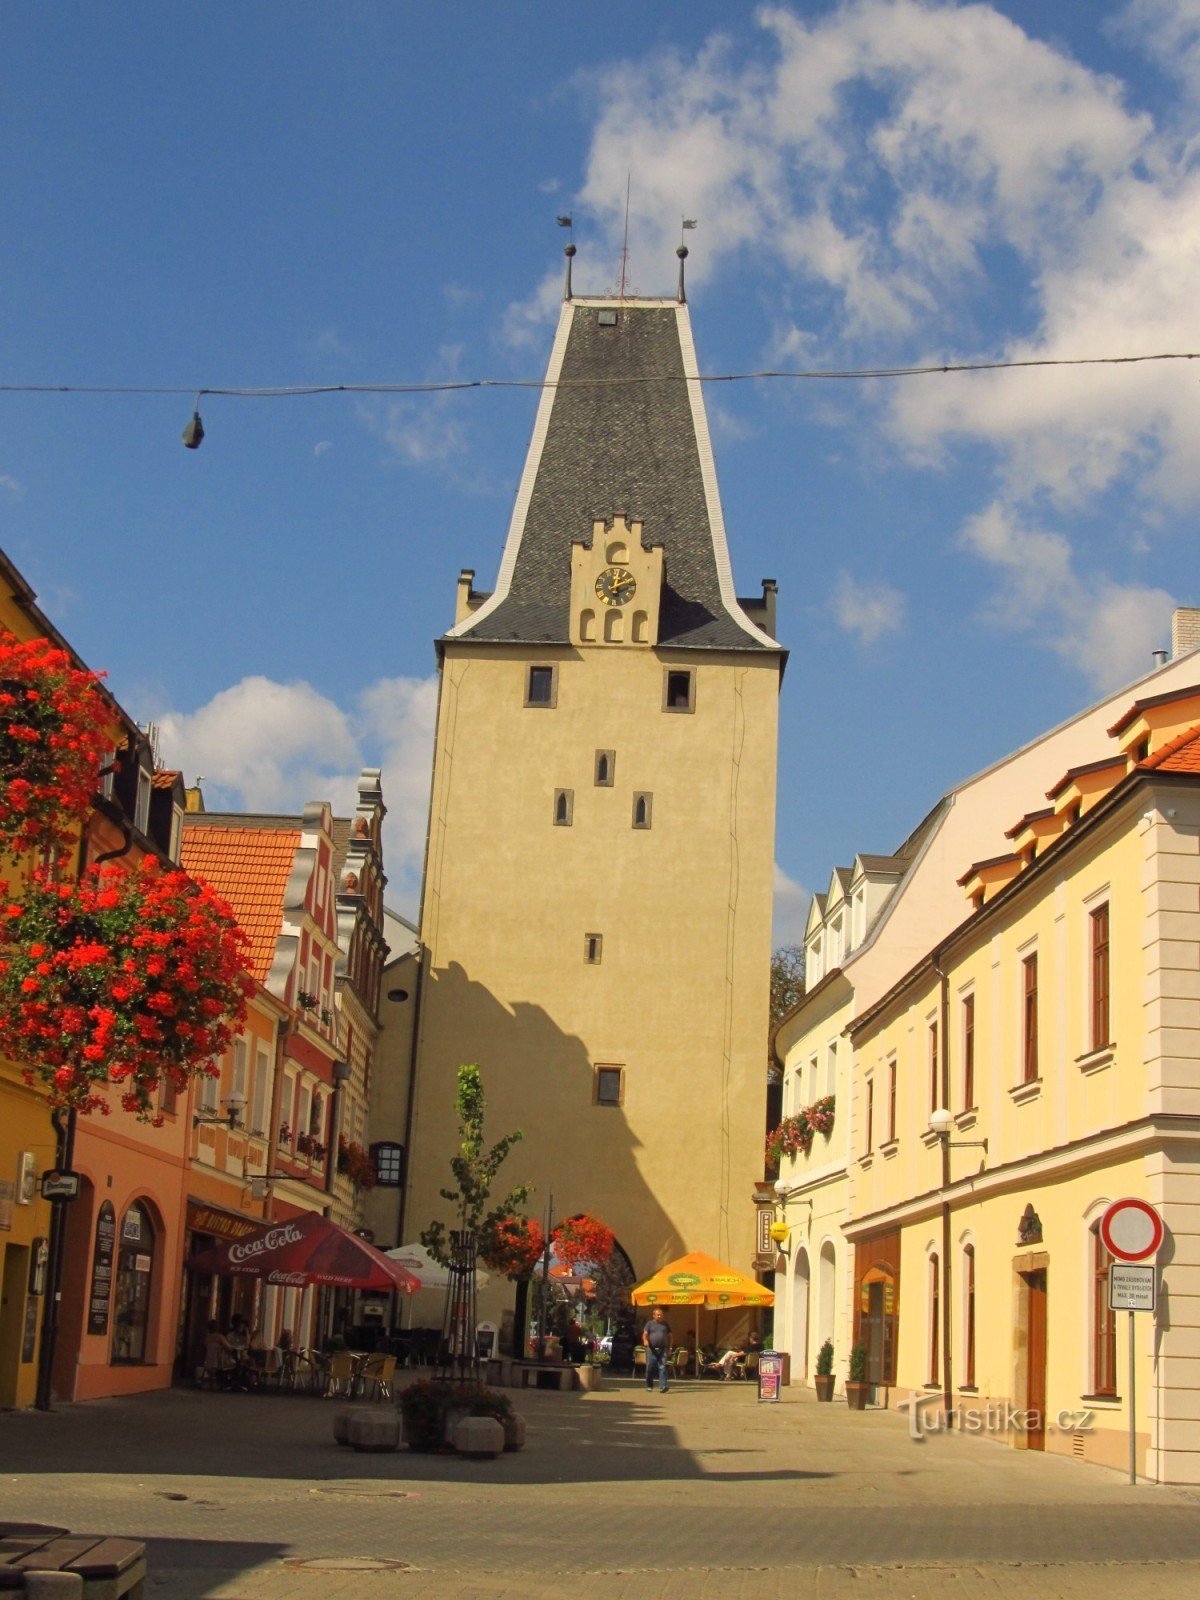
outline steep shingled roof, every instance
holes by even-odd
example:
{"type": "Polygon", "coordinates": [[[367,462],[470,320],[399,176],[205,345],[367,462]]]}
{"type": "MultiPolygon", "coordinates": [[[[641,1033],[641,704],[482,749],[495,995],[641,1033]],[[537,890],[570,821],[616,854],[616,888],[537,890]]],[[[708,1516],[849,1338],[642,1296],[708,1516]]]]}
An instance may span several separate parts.
{"type": "Polygon", "coordinates": [[[253,977],[263,983],[273,962],[281,929],[284,892],[301,839],[300,827],[207,826],[203,812],[185,816],[180,863],[192,874],[207,881],[229,903],[250,943],[250,960],[253,977]]]}
{"type": "Polygon", "coordinates": [[[620,514],[642,522],[645,547],[663,547],[665,573],[659,624],[659,644],[757,651],[774,649],[722,595],[718,563],[725,560],[723,529],[716,529],[701,458],[701,443],[685,370],[683,322],[687,308],[659,302],[613,302],[615,325],[602,325],[596,301],[572,304],[565,349],[556,383],[539,456],[536,427],[525,479],[536,465],[527,508],[511,529],[504,561],[512,566],[506,594],[503,567],[496,601],[456,627],[452,637],[497,642],[568,643],[572,543],[591,540],[594,521],[620,514]]]}

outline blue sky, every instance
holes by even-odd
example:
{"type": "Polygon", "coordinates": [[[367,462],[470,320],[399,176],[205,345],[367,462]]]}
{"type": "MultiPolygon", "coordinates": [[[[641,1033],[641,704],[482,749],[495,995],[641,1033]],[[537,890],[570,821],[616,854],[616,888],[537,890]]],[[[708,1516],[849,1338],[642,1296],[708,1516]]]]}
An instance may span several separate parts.
{"type": "MultiPolygon", "coordinates": [[[[541,377],[547,358],[563,263],[556,212],[574,212],[577,288],[599,292],[615,284],[626,174],[632,173],[631,284],[645,294],[671,291],[680,216],[697,217],[688,276],[700,365],[708,373],[1198,349],[1200,0],[954,6],[891,0],[755,8],[703,3],[585,7],[338,3],[83,6],[46,1],[0,11],[0,383],[168,387],[541,377]]],[[[738,589],[778,578],[781,640],[792,650],[780,711],[779,933],[795,933],[806,893],[858,850],[892,850],[946,787],[1149,666],[1151,648],[1168,643],[1171,604],[1200,602],[1194,523],[1200,493],[1200,369],[1170,364],[869,382],[720,384],[707,392],[738,589]]],[[[0,394],[0,541],[38,590],[44,606],[135,715],[161,723],[164,759],[205,775],[208,803],[294,809],[325,795],[344,805],[360,763],[385,765],[393,900],[415,911],[433,706],[433,638],[450,623],[459,567],[492,584],[536,403],[528,391],[431,397],[204,401],[204,446],[181,448],[190,397],[0,394]]]]}

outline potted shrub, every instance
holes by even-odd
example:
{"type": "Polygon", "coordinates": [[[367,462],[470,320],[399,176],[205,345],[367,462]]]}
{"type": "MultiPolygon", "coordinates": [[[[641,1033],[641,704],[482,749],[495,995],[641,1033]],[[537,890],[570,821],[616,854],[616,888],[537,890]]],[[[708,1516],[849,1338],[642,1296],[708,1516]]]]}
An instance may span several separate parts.
{"type": "Polygon", "coordinates": [[[851,1349],[849,1360],[848,1378],[845,1386],[847,1403],[851,1409],[864,1409],[868,1396],[870,1385],[867,1380],[868,1347],[860,1342],[851,1349]]]}
{"type": "Polygon", "coordinates": [[[828,1402],[832,1400],[835,1380],[833,1374],[834,1349],[831,1339],[826,1339],[818,1352],[815,1371],[814,1384],[818,1401],[828,1402]]]}
{"type": "Polygon", "coordinates": [[[399,1404],[403,1422],[404,1438],[410,1449],[427,1453],[439,1449],[443,1446],[446,1419],[444,1387],[424,1379],[408,1386],[400,1393],[399,1404]]]}

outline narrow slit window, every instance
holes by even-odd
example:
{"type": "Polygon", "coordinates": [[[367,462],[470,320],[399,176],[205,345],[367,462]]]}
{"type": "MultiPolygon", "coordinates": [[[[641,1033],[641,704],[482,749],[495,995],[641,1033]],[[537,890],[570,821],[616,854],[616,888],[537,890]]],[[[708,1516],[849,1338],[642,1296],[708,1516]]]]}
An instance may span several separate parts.
{"type": "Polygon", "coordinates": [[[571,826],[573,819],[573,791],[568,789],[555,790],[553,820],[556,826],[571,826]]]}
{"type": "Polygon", "coordinates": [[[1023,986],[1023,1082],[1028,1083],[1036,1081],[1039,1076],[1038,1047],[1038,958],[1036,952],[1025,958],[1022,964],[1023,986]]]}
{"type": "Polygon", "coordinates": [[[600,964],[602,959],[603,935],[596,933],[587,933],[585,937],[585,963],[590,964],[600,964]]]}
{"type": "Polygon", "coordinates": [[[652,807],[653,795],[647,791],[634,794],[632,820],[632,826],[636,829],[649,829],[652,824],[652,807]]]}
{"type": "Polygon", "coordinates": [[[694,710],[695,700],[695,672],[690,669],[667,669],[665,673],[663,707],[667,711],[689,713],[694,710]]]}
{"type": "Polygon", "coordinates": [[[600,750],[596,752],[595,765],[595,785],[603,787],[611,787],[615,779],[615,750],[600,750]]]}
{"type": "Polygon", "coordinates": [[[1090,913],[1091,949],[1091,1050],[1099,1050],[1111,1043],[1109,1000],[1109,908],[1106,903],[1090,913]]]}
{"type": "Polygon", "coordinates": [[[962,1090],[964,1110],[972,1110],[975,1106],[975,997],[973,993],[963,997],[962,1006],[963,1036],[963,1081],[962,1090]]]}

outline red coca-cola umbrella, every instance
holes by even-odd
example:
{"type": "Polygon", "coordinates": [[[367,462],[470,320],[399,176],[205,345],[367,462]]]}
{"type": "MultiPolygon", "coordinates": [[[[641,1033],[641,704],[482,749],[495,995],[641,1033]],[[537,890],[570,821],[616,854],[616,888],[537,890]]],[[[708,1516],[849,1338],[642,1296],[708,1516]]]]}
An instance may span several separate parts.
{"type": "Polygon", "coordinates": [[[264,1225],[241,1239],[224,1241],[190,1259],[192,1269],[206,1274],[254,1276],[269,1284],[301,1287],[312,1284],[413,1294],[421,1288],[418,1279],[399,1264],[344,1227],[313,1213],[264,1225]]]}

